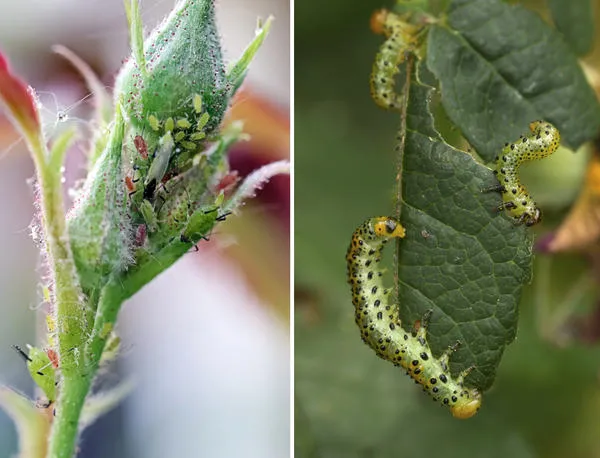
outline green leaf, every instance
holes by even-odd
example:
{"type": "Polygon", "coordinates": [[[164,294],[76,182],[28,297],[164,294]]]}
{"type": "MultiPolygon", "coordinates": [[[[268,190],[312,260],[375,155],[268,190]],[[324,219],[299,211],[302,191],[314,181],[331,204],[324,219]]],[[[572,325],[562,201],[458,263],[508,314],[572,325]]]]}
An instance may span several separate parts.
{"type": "Polygon", "coordinates": [[[402,183],[403,188],[401,221],[408,234],[399,244],[399,292],[400,314],[406,328],[432,308],[433,314],[429,330],[429,341],[435,356],[457,340],[463,344],[450,360],[451,371],[455,373],[472,365],[477,366],[466,382],[484,390],[491,386],[504,349],[515,338],[517,322],[517,308],[523,284],[530,280],[531,239],[523,226],[517,227],[503,214],[494,210],[500,202],[499,194],[481,192],[496,182],[491,170],[475,161],[471,155],[454,149],[440,139],[433,127],[433,120],[428,110],[429,88],[413,82],[408,103],[406,143],[404,155],[402,183]]]}
{"type": "Polygon", "coordinates": [[[19,458],[42,458],[46,456],[47,446],[46,442],[50,424],[47,416],[28,399],[22,395],[4,386],[0,386],[0,406],[8,413],[15,423],[19,436],[19,458]]]}
{"type": "Polygon", "coordinates": [[[575,54],[582,56],[590,52],[593,44],[594,28],[594,18],[591,0],[572,0],[568,1],[560,0],[548,0],[548,4],[556,27],[563,35],[565,39],[575,54]]]}
{"type": "Polygon", "coordinates": [[[231,84],[234,91],[242,84],[248,69],[249,65],[252,61],[257,53],[269,32],[274,17],[269,16],[264,24],[260,21],[259,21],[256,32],[256,36],[243,52],[241,57],[230,68],[227,73],[227,77],[231,84]]]}
{"type": "Polygon", "coordinates": [[[147,75],[146,61],[144,51],[143,28],[143,24],[139,8],[139,0],[125,0],[124,5],[129,26],[131,46],[134,59],[143,76],[147,75]]]}
{"type": "Polygon", "coordinates": [[[533,120],[544,119],[556,125],[561,133],[563,144],[575,149],[595,136],[600,125],[600,107],[592,90],[587,83],[575,57],[559,35],[535,14],[519,6],[512,6],[498,0],[453,0],[448,19],[450,27],[434,26],[429,35],[427,64],[440,82],[443,105],[452,121],[462,129],[464,135],[486,161],[491,161],[506,142],[512,141],[527,130],[527,125],[533,120]]]}

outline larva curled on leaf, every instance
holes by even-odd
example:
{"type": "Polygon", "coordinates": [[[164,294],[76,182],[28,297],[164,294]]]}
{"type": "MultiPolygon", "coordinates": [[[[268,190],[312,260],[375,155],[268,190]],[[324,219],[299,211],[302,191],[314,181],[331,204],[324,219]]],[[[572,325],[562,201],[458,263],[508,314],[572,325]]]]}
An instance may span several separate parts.
{"type": "Polygon", "coordinates": [[[501,153],[497,158],[496,168],[493,173],[498,177],[499,184],[491,189],[502,193],[503,203],[498,210],[506,209],[516,224],[523,224],[531,226],[541,221],[541,212],[536,203],[519,180],[518,169],[523,162],[545,158],[553,153],[558,149],[560,142],[560,135],[558,129],[548,122],[544,121],[535,121],[529,124],[531,134],[527,136],[522,136],[516,141],[512,143],[506,143],[501,153]]]}
{"type": "Polygon", "coordinates": [[[377,53],[373,66],[370,79],[371,96],[378,105],[385,109],[399,110],[402,103],[402,97],[394,91],[395,79],[399,71],[398,66],[406,60],[406,54],[415,50],[419,28],[404,21],[402,17],[382,8],[373,14],[370,21],[371,30],[375,33],[384,35],[386,39],[377,53]]]}
{"type": "Polygon", "coordinates": [[[354,231],[347,255],[348,279],[352,289],[352,298],[355,309],[355,320],[361,331],[363,341],[373,349],[379,357],[400,366],[436,400],[449,407],[453,416],[460,419],[466,419],[475,415],[481,406],[482,398],[478,389],[464,387],[464,379],[473,368],[467,369],[454,378],[449,371],[448,362],[455,347],[450,347],[439,358],[435,358],[427,341],[427,328],[431,310],[423,316],[418,330],[411,333],[403,330],[397,306],[390,303],[390,291],[383,286],[381,278],[383,273],[379,267],[383,248],[387,241],[405,237],[405,228],[392,217],[376,217],[367,220],[354,231]]]}

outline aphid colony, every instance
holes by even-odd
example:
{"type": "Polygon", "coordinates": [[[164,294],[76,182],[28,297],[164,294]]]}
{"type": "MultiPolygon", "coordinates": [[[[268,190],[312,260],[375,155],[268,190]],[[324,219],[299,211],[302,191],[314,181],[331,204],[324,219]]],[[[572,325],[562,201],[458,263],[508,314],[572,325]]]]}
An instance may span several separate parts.
{"type": "Polygon", "coordinates": [[[185,118],[175,119],[170,117],[163,120],[152,114],[148,118],[149,129],[130,138],[130,147],[125,149],[130,152],[129,167],[124,178],[135,229],[134,240],[135,246],[142,247],[151,238],[159,247],[177,234],[181,242],[194,245],[198,240],[206,238],[215,221],[223,221],[226,215],[220,213],[219,206],[222,202],[222,197],[210,195],[210,183],[206,181],[211,175],[203,166],[210,165],[211,170],[218,168],[226,169],[224,139],[220,139],[210,146],[205,129],[210,118],[208,113],[203,111],[202,97],[196,93],[191,100],[197,119],[190,120],[185,118]],[[198,224],[197,218],[206,218],[206,224],[200,224],[207,232],[201,233],[195,228],[198,224]],[[205,211],[200,211],[198,216],[194,216],[201,205],[205,211]]]}

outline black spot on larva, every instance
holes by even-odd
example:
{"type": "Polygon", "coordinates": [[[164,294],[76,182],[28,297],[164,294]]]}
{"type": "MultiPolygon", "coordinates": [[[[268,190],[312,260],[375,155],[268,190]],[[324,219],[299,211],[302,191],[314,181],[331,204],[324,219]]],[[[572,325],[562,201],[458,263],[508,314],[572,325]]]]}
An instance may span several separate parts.
{"type": "Polygon", "coordinates": [[[413,366],[417,366],[419,365],[419,361],[417,360],[413,360],[412,363],[413,366]]]}
{"type": "Polygon", "coordinates": [[[382,303],[381,302],[378,298],[376,301],[375,299],[374,306],[375,307],[380,307],[378,306],[382,303]]]}
{"type": "Polygon", "coordinates": [[[373,277],[373,272],[369,272],[367,276],[367,277],[370,281],[373,277]]]}
{"type": "Polygon", "coordinates": [[[444,382],[442,383],[447,383],[447,378],[445,374],[441,374],[439,377],[440,381],[444,382]]]}
{"type": "Polygon", "coordinates": [[[443,402],[446,406],[449,402],[449,399],[448,398],[445,398],[444,397],[443,402]]]}
{"type": "Polygon", "coordinates": [[[428,359],[428,354],[426,352],[422,352],[420,355],[421,359],[425,361],[429,360],[428,359]]]}
{"type": "Polygon", "coordinates": [[[438,387],[433,387],[432,390],[434,393],[438,393],[439,389],[438,387]]]}
{"type": "Polygon", "coordinates": [[[377,286],[373,286],[372,290],[371,291],[372,294],[376,294],[376,293],[378,289],[378,287],[377,286]]]}
{"type": "Polygon", "coordinates": [[[380,320],[383,319],[383,314],[382,312],[378,312],[377,314],[377,318],[380,320]]]}
{"type": "Polygon", "coordinates": [[[437,383],[437,379],[433,377],[430,379],[430,383],[433,385],[435,385],[437,383]]]}
{"type": "Polygon", "coordinates": [[[414,374],[417,375],[421,373],[421,370],[418,368],[414,370],[414,374]]]}
{"type": "Polygon", "coordinates": [[[407,333],[406,335],[405,333],[403,337],[405,341],[407,341],[409,337],[408,337],[407,333]]]}
{"type": "Polygon", "coordinates": [[[390,323],[389,326],[390,330],[392,330],[392,332],[395,328],[395,324],[394,323],[390,323]]]}
{"type": "Polygon", "coordinates": [[[453,403],[457,402],[458,398],[457,397],[453,395],[451,398],[453,403]]]}

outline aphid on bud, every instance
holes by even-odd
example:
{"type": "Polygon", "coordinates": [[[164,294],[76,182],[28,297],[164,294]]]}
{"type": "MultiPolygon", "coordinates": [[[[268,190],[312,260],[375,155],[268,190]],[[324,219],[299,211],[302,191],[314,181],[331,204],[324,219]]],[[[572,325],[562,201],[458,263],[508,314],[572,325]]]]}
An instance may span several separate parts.
{"type": "Polygon", "coordinates": [[[125,176],[125,183],[130,195],[136,192],[136,188],[135,184],[133,180],[130,176],[125,176]]]}
{"type": "Polygon", "coordinates": [[[151,200],[154,196],[157,184],[160,183],[166,172],[173,152],[175,148],[172,135],[169,132],[160,139],[158,148],[155,153],[151,164],[144,182],[144,191],[143,193],[144,199],[151,200]]]}
{"type": "Polygon", "coordinates": [[[152,205],[148,200],[144,199],[141,203],[139,209],[145,222],[147,226],[147,230],[150,232],[155,232],[158,228],[158,221],[152,205]]]}
{"type": "MultiPolygon", "coordinates": [[[[42,390],[45,394],[49,402],[53,402],[56,398],[56,384],[55,377],[56,375],[53,363],[48,354],[44,351],[36,347],[28,346],[29,354],[25,353],[19,346],[13,344],[13,347],[26,362],[28,369],[33,380],[42,390]]],[[[56,360],[58,365],[58,356],[56,360]]]]}
{"type": "Polygon", "coordinates": [[[138,135],[136,135],[134,139],[134,144],[136,149],[139,154],[143,159],[147,159],[148,157],[148,152],[147,145],[145,141],[142,136],[138,135]]]}
{"type": "Polygon", "coordinates": [[[50,361],[55,369],[59,367],[59,359],[58,355],[56,351],[50,348],[46,349],[46,353],[50,361]]]}
{"type": "Polygon", "coordinates": [[[202,98],[199,94],[194,94],[193,101],[193,106],[196,113],[199,114],[202,112],[202,107],[203,103],[202,98]]]}

